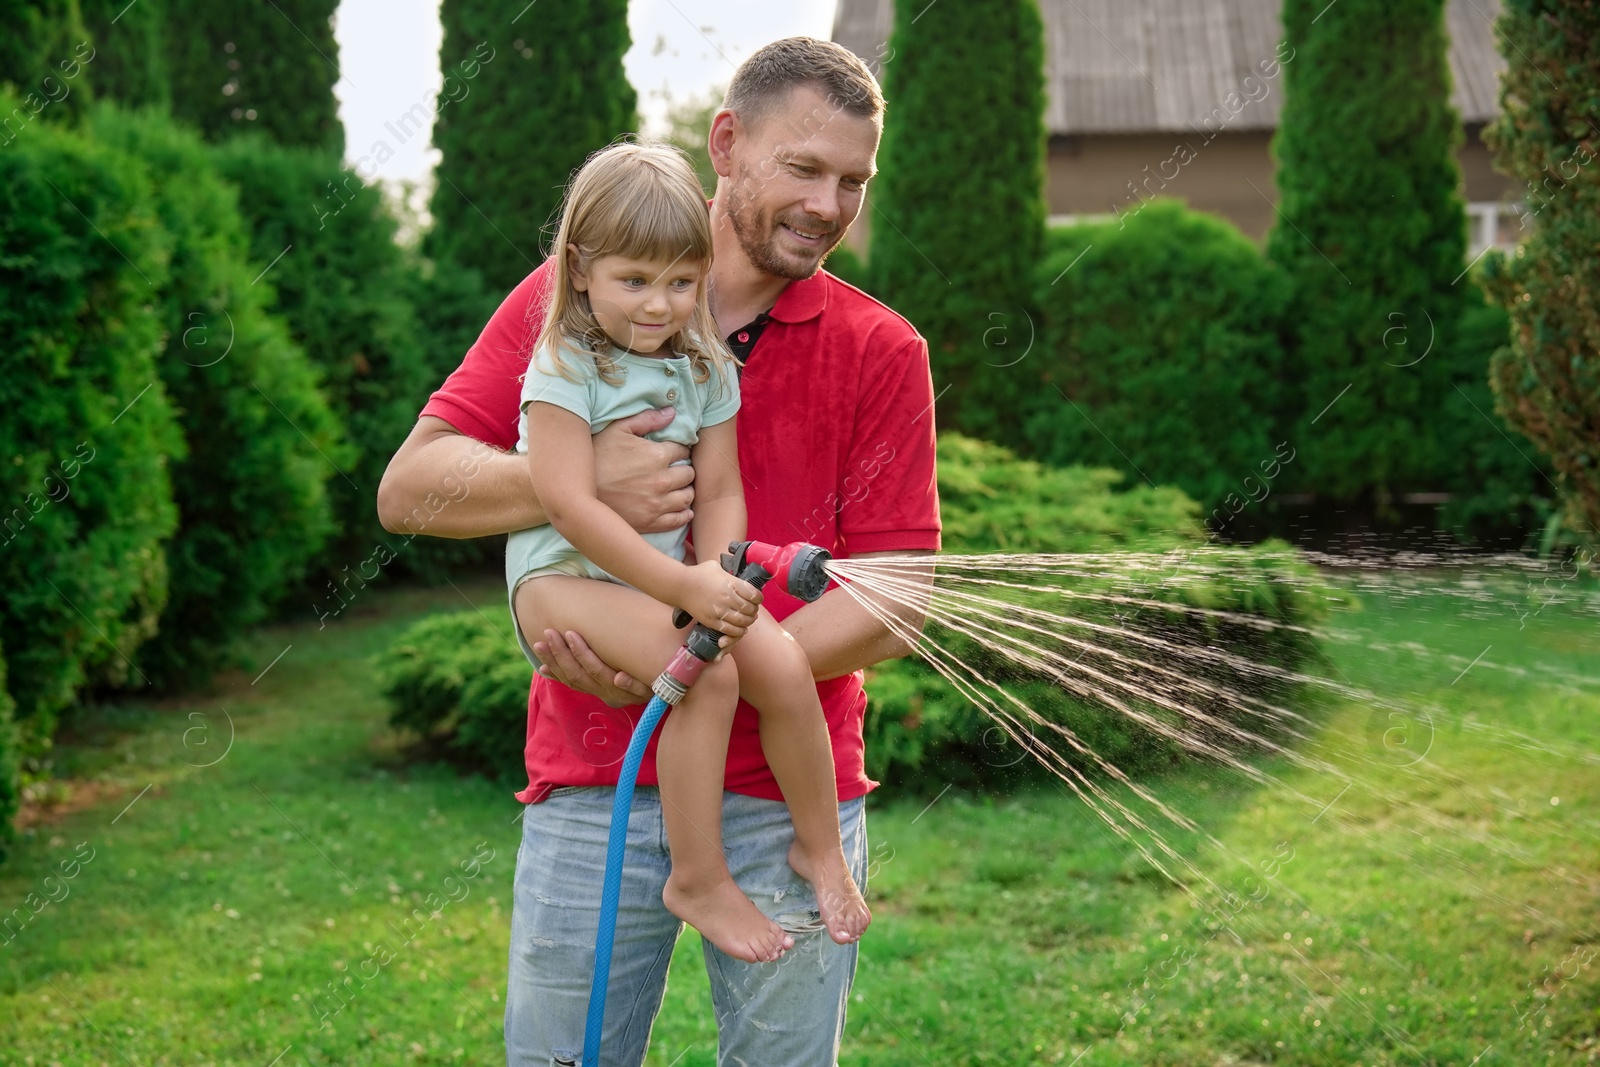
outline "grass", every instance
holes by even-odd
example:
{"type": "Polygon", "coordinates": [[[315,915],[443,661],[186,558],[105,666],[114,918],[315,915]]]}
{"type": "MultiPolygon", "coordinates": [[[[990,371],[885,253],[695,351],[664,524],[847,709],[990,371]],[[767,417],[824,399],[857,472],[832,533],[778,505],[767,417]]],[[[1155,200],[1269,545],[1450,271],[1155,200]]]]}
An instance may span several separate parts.
{"type": "MultiPolygon", "coordinates": [[[[1198,766],[1146,784],[1202,828],[1166,839],[1218,888],[1175,889],[1076,799],[1048,786],[1008,797],[886,798],[871,811],[873,927],[864,941],[842,1064],[934,1064],[1572,1064],[1600,1059],[1599,780],[1600,644],[1592,608],[1442,597],[1426,586],[1337,618],[1329,673],[1422,710],[1400,717],[1354,700],[1335,705],[1315,751],[1349,776],[1276,763],[1267,786],[1198,766]]],[[[253,668],[223,679],[213,696],[174,704],[128,702],[84,714],[59,752],[65,803],[29,827],[0,877],[0,918],[19,907],[27,922],[0,943],[0,1062],[26,1064],[497,1063],[518,806],[507,788],[403,758],[374,691],[369,657],[418,616],[472,599],[494,618],[503,607],[496,586],[373,594],[323,632],[312,625],[268,629],[252,639],[253,668]]],[[[648,1062],[658,1067],[714,1064],[715,1032],[695,935],[681,939],[648,1062]]]]}

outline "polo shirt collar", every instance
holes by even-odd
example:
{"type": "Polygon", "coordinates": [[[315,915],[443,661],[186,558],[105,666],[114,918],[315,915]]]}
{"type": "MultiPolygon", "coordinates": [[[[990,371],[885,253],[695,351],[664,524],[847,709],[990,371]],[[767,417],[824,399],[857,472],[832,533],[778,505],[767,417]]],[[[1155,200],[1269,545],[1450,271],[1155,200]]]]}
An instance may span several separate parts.
{"type": "Polygon", "coordinates": [[[826,307],[828,283],[824,271],[820,269],[809,278],[793,281],[783,290],[769,314],[772,319],[786,323],[798,323],[817,317],[826,307]]]}

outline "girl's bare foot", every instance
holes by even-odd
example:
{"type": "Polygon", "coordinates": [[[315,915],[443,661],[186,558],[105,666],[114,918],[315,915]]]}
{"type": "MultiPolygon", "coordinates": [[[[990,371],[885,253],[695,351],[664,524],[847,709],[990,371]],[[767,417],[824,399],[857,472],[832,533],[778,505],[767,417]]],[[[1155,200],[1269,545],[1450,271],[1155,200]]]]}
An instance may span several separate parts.
{"type": "Polygon", "coordinates": [[[670,912],[687,923],[724,953],[749,963],[771,962],[781,957],[785,951],[793,946],[793,939],[775,923],[762,914],[725,873],[720,881],[697,884],[673,870],[663,890],[663,901],[670,912]]]}
{"type": "Polygon", "coordinates": [[[851,874],[841,849],[834,848],[816,858],[801,848],[797,841],[790,849],[789,865],[812,884],[822,919],[834,941],[840,944],[849,944],[858,940],[871,921],[871,913],[851,874]]]}

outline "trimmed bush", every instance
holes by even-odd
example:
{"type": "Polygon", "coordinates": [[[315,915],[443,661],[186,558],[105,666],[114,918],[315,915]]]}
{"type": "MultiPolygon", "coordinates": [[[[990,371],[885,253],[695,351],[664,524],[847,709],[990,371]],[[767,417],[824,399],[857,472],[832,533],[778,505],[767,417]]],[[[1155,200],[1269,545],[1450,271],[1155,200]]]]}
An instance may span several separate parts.
{"type": "MultiPolygon", "coordinates": [[[[167,459],[185,450],[156,364],[163,333],[160,297],[167,284],[168,242],[153,208],[147,175],[135,160],[52,125],[39,125],[0,154],[0,352],[0,404],[6,415],[0,422],[0,540],[0,644],[5,647],[25,755],[43,751],[53,733],[56,717],[89,682],[128,683],[132,658],[151,635],[168,596],[165,545],[177,526],[167,459]]],[[[8,112],[17,101],[0,91],[0,112],[8,112]]]]}
{"type": "Polygon", "coordinates": [[[625,0],[571,0],[536,8],[521,26],[508,26],[504,5],[477,0],[443,0],[440,11],[444,34],[440,52],[440,69],[463,88],[437,111],[432,142],[442,153],[431,210],[435,224],[426,241],[430,256],[442,263],[467,263],[481,272],[489,288],[503,296],[542,262],[543,228],[553,224],[566,182],[588,155],[636,128],[636,97],[621,64],[630,44],[625,0]]]}
{"type": "Polygon", "coordinates": [[[411,627],[379,659],[378,670],[381,690],[392,705],[391,723],[427,738],[441,739],[464,764],[500,780],[513,781],[526,775],[523,750],[533,669],[505,630],[497,627],[477,611],[431,617],[411,627]]]}
{"type": "Polygon", "coordinates": [[[160,289],[158,306],[168,339],[157,369],[180,410],[189,455],[173,465],[173,484],[180,515],[180,529],[168,550],[172,588],[158,637],[140,654],[140,667],[158,684],[169,687],[202,683],[236,636],[264,615],[303,575],[334,528],[325,485],[345,461],[338,424],[319,393],[313,369],[280,321],[267,313],[270,275],[257,282],[268,264],[252,262],[235,190],[219,176],[202,141],[192,132],[153,112],[132,113],[101,105],[90,114],[90,127],[98,142],[127,151],[160,177],[156,206],[172,245],[171,281],[160,289]]]}
{"type": "MultiPolygon", "coordinates": [[[[1252,550],[1199,550],[1196,504],[1172,488],[1111,491],[1121,476],[1116,471],[1043,468],[990,444],[946,433],[939,441],[939,484],[948,553],[1183,550],[1170,558],[1172,580],[1087,579],[1073,584],[1074,591],[1103,592],[1245,616],[1202,615],[1151,605],[1118,604],[1123,625],[1187,644],[1227,648],[1261,662],[1290,667],[1303,663],[1311,653],[1308,635],[1293,629],[1319,619],[1324,606],[1313,574],[1280,542],[1252,550]],[[1248,622],[1251,616],[1292,625],[1264,630],[1248,622]]],[[[531,669],[508,637],[508,630],[473,611],[430,618],[409,629],[380,659],[380,675],[394,725],[442,740],[469,765],[512,780],[521,774],[531,669]]],[[[996,785],[1045,773],[984,714],[920,658],[884,663],[868,672],[869,708],[865,726],[869,775],[909,788],[996,785]]],[[[941,634],[941,645],[1077,735],[1125,771],[1149,770],[1188,758],[1179,747],[1103,706],[1074,698],[963,637],[941,634]]],[[[1218,675],[1211,680],[1269,696],[1267,685],[1218,675]]],[[[1112,605],[1086,605],[1081,614],[1112,622],[1112,605]]],[[[1022,603],[1048,602],[1054,589],[1017,594],[1022,603]]],[[[1130,644],[1120,651],[1148,654],[1130,644]]]]}
{"type": "Polygon", "coordinates": [[[1043,28],[1036,0],[968,0],[962,3],[895,3],[890,58],[883,67],[888,105],[880,155],[882,173],[872,186],[870,290],[909,319],[928,341],[934,379],[951,386],[939,401],[939,425],[993,438],[1011,416],[1013,402],[1033,387],[1023,367],[1007,367],[1031,308],[1032,274],[1040,251],[1045,219],[1043,28]]]}
{"type": "MultiPolygon", "coordinates": [[[[375,497],[384,468],[413,425],[429,394],[457,364],[467,348],[431,353],[432,333],[413,311],[441,304],[428,313],[450,317],[452,296],[443,285],[428,285],[418,276],[419,266],[395,241],[398,223],[385,205],[379,188],[367,184],[333,155],[313,150],[284,148],[255,136],[237,138],[212,150],[215,161],[241,192],[240,203],[249,224],[253,260],[263,265],[277,259],[269,276],[277,295],[275,307],[320,373],[321,391],[346,427],[350,456],[329,486],[338,527],[308,585],[317,612],[339,611],[341,589],[348,596],[376,578],[375,556],[393,560],[393,568],[430,575],[455,563],[484,558],[481,543],[387,535],[376,519],[375,497]]],[[[475,276],[461,281],[468,294],[479,292],[475,276]]],[[[488,320],[485,312],[472,335],[488,320]]]]}
{"type": "Polygon", "coordinates": [[[244,130],[257,129],[280,144],[320,148],[341,156],[344,150],[344,132],[333,88],[340,76],[337,64],[338,49],[332,26],[337,0],[286,0],[220,4],[212,0],[140,0],[164,6],[167,25],[167,62],[174,115],[199,129],[208,140],[219,141],[244,130]]]}
{"type": "Polygon", "coordinates": [[[1511,312],[1510,344],[1495,355],[1492,373],[1497,411],[1538,446],[1558,473],[1566,526],[1591,545],[1600,547],[1600,359],[1600,256],[1600,125],[1596,86],[1600,84],[1600,7],[1570,0],[1508,0],[1498,28],[1508,66],[1501,83],[1501,116],[1485,133],[1502,170],[1527,183],[1531,235],[1510,258],[1493,254],[1485,263],[1485,281],[1494,299],[1511,312]]]}
{"type": "Polygon", "coordinates": [[[1199,506],[1175,487],[1138,485],[1124,491],[1114,491],[1126,478],[1120,471],[1080,467],[1058,468],[1020,459],[1003,447],[948,432],[938,439],[938,477],[944,552],[964,554],[1035,551],[1063,553],[1122,550],[1160,551],[1190,542],[1189,531],[1198,530],[1199,506]]]}
{"type": "Polygon", "coordinates": [[[1267,458],[1286,434],[1282,379],[1287,373],[1280,330],[1289,296],[1288,280],[1232,225],[1171,200],[1156,200],[1125,221],[1057,229],[1049,234],[1046,253],[1035,272],[1036,301],[1044,320],[1033,350],[1016,369],[1030,368],[1045,381],[1010,439],[1046,464],[1121,469],[1130,479],[1177,486],[1211,511],[1267,458]]]}

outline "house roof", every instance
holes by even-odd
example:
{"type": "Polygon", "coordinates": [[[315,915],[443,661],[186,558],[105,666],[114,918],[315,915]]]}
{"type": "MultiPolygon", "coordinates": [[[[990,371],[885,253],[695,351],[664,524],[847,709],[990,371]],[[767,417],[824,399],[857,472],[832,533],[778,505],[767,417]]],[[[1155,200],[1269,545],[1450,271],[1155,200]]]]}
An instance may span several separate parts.
{"type": "MultiPolygon", "coordinates": [[[[1051,134],[1174,132],[1202,125],[1231,93],[1243,98],[1260,90],[1242,86],[1247,75],[1261,81],[1259,63],[1273,59],[1281,37],[1281,0],[1039,0],[1045,26],[1047,99],[1045,122],[1051,134]]],[[[1499,76],[1505,64],[1496,47],[1494,21],[1500,14],[1501,0],[1447,0],[1446,24],[1451,40],[1449,58],[1454,84],[1452,102],[1465,124],[1485,123],[1496,114],[1499,76]]],[[[832,39],[852,50],[877,72],[893,24],[893,0],[839,0],[832,39]]],[[[1230,129],[1275,129],[1279,120],[1282,92],[1269,92],[1233,116],[1220,112],[1230,129]]]]}

